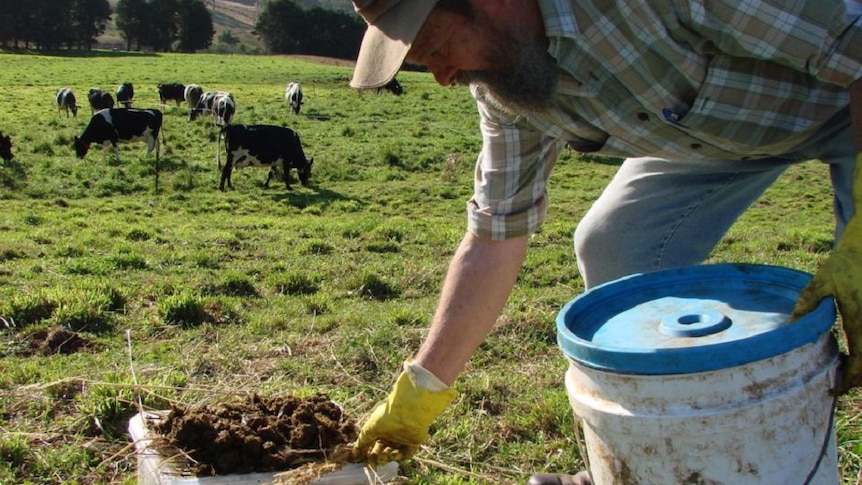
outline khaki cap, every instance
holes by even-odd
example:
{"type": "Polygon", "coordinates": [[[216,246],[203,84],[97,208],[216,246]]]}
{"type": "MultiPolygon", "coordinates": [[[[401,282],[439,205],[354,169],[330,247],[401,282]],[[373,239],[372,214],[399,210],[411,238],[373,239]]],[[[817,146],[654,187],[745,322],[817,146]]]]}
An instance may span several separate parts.
{"type": "Polygon", "coordinates": [[[364,18],[368,26],[361,45],[354,72],[350,85],[355,88],[364,89],[377,88],[383,86],[394,78],[401,66],[416,36],[436,3],[436,0],[353,0],[355,10],[364,18]]]}

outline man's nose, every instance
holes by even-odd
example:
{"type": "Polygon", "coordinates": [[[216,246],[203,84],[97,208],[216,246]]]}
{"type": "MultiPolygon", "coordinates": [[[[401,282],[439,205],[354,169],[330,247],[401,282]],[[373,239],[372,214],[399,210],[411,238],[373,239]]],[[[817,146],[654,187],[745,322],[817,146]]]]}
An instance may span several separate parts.
{"type": "Polygon", "coordinates": [[[442,86],[449,86],[455,83],[455,80],[458,70],[450,66],[428,66],[438,84],[442,86]]]}

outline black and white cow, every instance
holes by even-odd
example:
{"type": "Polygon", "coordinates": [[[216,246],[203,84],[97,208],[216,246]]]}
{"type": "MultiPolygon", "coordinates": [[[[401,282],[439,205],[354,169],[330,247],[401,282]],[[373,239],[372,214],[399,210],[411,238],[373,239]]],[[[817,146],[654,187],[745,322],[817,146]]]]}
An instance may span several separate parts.
{"type": "Polygon", "coordinates": [[[224,93],[223,95],[217,96],[214,101],[215,105],[216,105],[214,114],[215,118],[214,121],[216,125],[223,126],[229,125],[236,111],[236,105],[233,96],[229,93],[224,93]]]}
{"type": "Polygon", "coordinates": [[[196,105],[191,109],[189,119],[191,121],[195,119],[202,114],[212,114],[214,106],[213,103],[217,92],[213,91],[209,91],[202,93],[196,105]]]}
{"type": "Polygon", "coordinates": [[[12,153],[12,143],[11,138],[8,134],[4,136],[2,132],[0,132],[0,159],[7,161],[11,161],[14,157],[12,153]]]}
{"type": "Polygon", "coordinates": [[[208,114],[212,115],[215,111],[217,98],[227,93],[219,91],[206,91],[201,95],[197,104],[190,113],[190,120],[194,120],[198,116],[202,114],[208,114]]]}
{"type": "Polygon", "coordinates": [[[83,159],[89,150],[89,146],[94,143],[102,144],[106,149],[110,145],[119,160],[119,153],[118,142],[124,142],[143,141],[147,143],[147,156],[154,150],[158,161],[160,142],[158,138],[162,125],[162,111],[151,109],[145,110],[112,108],[97,112],[91,119],[80,137],[74,136],[74,147],[78,158],[83,159]]]}
{"type": "Polygon", "coordinates": [[[291,82],[286,86],[285,95],[286,103],[295,115],[299,114],[303,100],[303,93],[301,85],[297,82],[291,82]]]}
{"type": "Polygon", "coordinates": [[[385,90],[389,91],[396,96],[400,96],[403,92],[403,88],[397,80],[398,79],[394,78],[383,86],[377,89],[377,94],[379,95],[385,90]]]}
{"type": "Polygon", "coordinates": [[[160,105],[166,105],[168,101],[174,100],[178,107],[185,99],[185,85],[178,83],[158,83],[157,87],[159,93],[160,105]]]}
{"type": "Polygon", "coordinates": [[[296,168],[301,185],[307,186],[311,175],[313,159],[307,159],[297,133],[289,128],[271,125],[233,125],[223,128],[224,140],[227,157],[226,163],[222,171],[219,189],[223,191],[226,182],[230,189],[232,170],[247,167],[265,167],[270,169],[264,186],[268,188],[271,180],[274,176],[274,169],[280,160],[284,179],[287,189],[291,189],[289,172],[291,168],[296,168]]]}
{"type": "Polygon", "coordinates": [[[134,88],[132,83],[124,82],[117,87],[116,92],[116,99],[119,104],[126,108],[131,108],[134,95],[134,88]]]}
{"type": "Polygon", "coordinates": [[[184,98],[189,107],[189,111],[190,121],[192,118],[192,113],[195,108],[198,104],[203,93],[202,86],[195,84],[190,84],[185,87],[184,94],[184,98]]]}
{"type": "Polygon", "coordinates": [[[114,107],[114,100],[110,93],[98,88],[90,88],[88,95],[88,99],[91,109],[91,114],[103,109],[109,109],[114,107]]]}
{"type": "Polygon", "coordinates": [[[68,118],[70,110],[74,118],[76,117],[78,108],[75,96],[71,89],[66,87],[62,87],[56,93],[55,98],[59,115],[59,113],[64,109],[68,118]]]}

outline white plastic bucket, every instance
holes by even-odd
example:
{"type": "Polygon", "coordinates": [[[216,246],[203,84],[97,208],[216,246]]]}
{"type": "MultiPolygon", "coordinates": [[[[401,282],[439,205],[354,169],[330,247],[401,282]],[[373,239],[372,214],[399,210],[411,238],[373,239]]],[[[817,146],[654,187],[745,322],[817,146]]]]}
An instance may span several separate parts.
{"type": "Polygon", "coordinates": [[[833,301],[825,300],[814,312],[792,323],[786,321],[800,292],[811,275],[770,265],[701,265],[631,276],[594,288],[568,303],[557,318],[558,342],[570,363],[565,382],[573,412],[583,425],[588,465],[595,485],[670,485],[683,484],[774,485],[803,484],[834,485],[838,483],[837,454],[833,424],[834,398],[830,393],[837,373],[837,343],[829,330],[836,318],[833,301]]]}

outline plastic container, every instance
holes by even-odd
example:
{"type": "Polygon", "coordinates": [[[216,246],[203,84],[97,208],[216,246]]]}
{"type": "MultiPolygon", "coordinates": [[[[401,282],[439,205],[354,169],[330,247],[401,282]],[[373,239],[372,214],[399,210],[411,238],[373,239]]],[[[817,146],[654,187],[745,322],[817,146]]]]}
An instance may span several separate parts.
{"type": "MultiPolygon", "coordinates": [[[[156,450],[149,448],[150,441],[147,421],[160,419],[166,412],[140,413],[131,418],[128,429],[137,451],[138,459],[138,469],[137,476],[139,485],[246,485],[271,483],[279,472],[254,473],[204,477],[184,476],[170,465],[156,450]]],[[[329,473],[311,482],[311,485],[357,485],[382,484],[395,478],[398,473],[398,463],[391,462],[372,471],[361,464],[347,463],[337,470],[329,473]]]]}
{"type": "Polygon", "coordinates": [[[722,264],[697,266],[635,275],[598,286],[569,302],[557,317],[558,343],[570,363],[565,382],[573,412],[583,425],[588,465],[595,485],[731,484],[735,485],[804,484],[833,485],[838,484],[837,457],[833,424],[835,398],[829,394],[836,378],[838,349],[830,329],[837,317],[832,299],[824,300],[815,311],[794,322],[787,321],[797,298],[811,275],[790,269],[763,265],[722,264]]]}

